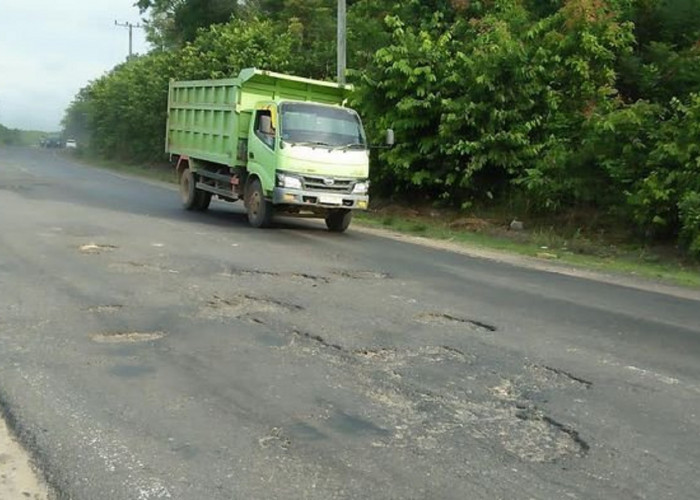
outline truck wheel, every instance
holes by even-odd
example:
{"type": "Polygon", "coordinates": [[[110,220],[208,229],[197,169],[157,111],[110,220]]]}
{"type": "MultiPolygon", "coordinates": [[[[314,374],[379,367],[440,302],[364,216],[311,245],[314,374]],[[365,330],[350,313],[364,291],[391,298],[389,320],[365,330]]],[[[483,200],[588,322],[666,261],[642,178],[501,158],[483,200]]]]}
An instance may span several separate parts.
{"type": "Polygon", "coordinates": [[[197,197],[195,210],[200,211],[205,211],[209,208],[211,201],[212,197],[212,193],[197,189],[195,191],[195,197],[197,197]]]}
{"type": "Polygon", "coordinates": [[[211,203],[212,194],[208,192],[196,188],[196,178],[194,173],[188,168],[183,171],[180,177],[180,192],[183,206],[186,210],[197,211],[206,211],[211,203]]]}
{"type": "Polygon", "coordinates": [[[254,227],[259,228],[263,228],[268,227],[271,223],[274,211],[272,203],[265,199],[261,183],[258,179],[255,179],[249,184],[246,195],[246,204],[249,223],[254,227]]]}
{"type": "Polygon", "coordinates": [[[195,189],[196,182],[194,174],[188,167],[181,173],[179,181],[181,198],[183,206],[186,210],[197,210],[199,205],[201,202],[201,196],[198,195],[199,190],[195,189]]]}
{"type": "Polygon", "coordinates": [[[347,230],[352,220],[352,211],[345,209],[339,209],[337,210],[332,210],[328,212],[325,218],[326,224],[329,231],[341,233],[347,230]]]}

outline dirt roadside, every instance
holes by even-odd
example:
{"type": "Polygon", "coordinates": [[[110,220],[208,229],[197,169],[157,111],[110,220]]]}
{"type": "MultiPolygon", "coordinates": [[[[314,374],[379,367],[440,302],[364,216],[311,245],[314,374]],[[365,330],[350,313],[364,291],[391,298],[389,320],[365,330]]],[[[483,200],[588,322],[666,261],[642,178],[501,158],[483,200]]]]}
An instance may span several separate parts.
{"type": "Polygon", "coordinates": [[[23,499],[36,500],[47,500],[49,496],[47,487],[32,468],[29,456],[12,436],[4,420],[0,419],[0,499],[7,500],[19,500],[23,499]]]}
{"type": "Polygon", "coordinates": [[[565,264],[510,253],[502,251],[476,247],[444,240],[436,240],[418,236],[408,235],[389,230],[357,225],[353,229],[364,233],[419,245],[430,248],[461,254],[466,256],[496,261],[527,268],[618,285],[630,288],[673,296],[679,298],[700,301],[700,290],[665,284],[647,279],[586,269],[565,264]]]}

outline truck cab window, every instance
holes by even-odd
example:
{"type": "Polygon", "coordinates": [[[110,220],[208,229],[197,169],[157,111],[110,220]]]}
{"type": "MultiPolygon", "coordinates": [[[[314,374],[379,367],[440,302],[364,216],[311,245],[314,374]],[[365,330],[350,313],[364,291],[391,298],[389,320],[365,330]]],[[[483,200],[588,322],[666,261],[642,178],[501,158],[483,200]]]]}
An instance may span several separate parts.
{"type": "Polygon", "coordinates": [[[272,124],[271,110],[259,110],[256,112],[255,129],[255,133],[266,145],[272,149],[275,147],[275,130],[272,124]]]}

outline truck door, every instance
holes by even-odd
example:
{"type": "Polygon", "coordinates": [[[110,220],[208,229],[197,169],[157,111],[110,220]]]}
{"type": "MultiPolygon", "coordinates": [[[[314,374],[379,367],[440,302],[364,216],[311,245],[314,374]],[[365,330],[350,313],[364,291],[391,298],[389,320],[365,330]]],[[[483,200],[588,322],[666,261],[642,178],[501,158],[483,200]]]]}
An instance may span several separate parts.
{"type": "Polygon", "coordinates": [[[251,125],[251,130],[248,147],[248,169],[250,173],[255,173],[260,177],[265,194],[270,194],[274,187],[275,180],[277,137],[277,129],[275,121],[276,115],[274,105],[266,105],[256,110],[251,125]]]}

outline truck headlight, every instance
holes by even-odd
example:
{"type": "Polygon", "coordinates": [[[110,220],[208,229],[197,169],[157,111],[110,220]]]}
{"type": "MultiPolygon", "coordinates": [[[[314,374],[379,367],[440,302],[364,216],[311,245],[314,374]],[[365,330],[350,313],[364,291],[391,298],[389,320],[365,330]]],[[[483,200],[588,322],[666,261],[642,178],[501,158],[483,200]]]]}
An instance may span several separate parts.
{"type": "Polygon", "coordinates": [[[302,183],[300,178],[291,176],[284,174],[278,174],[277,178],[278,180],[278,185],[284,188],[293,189],[302,189],[302,183]]]}
{"type": "Polygon", "coordinates": [[[367,194],[369,187],[369,182],[364,181],[366,182],[360,182],[356,183],[353,189],[353,194],[367,194]]]}

